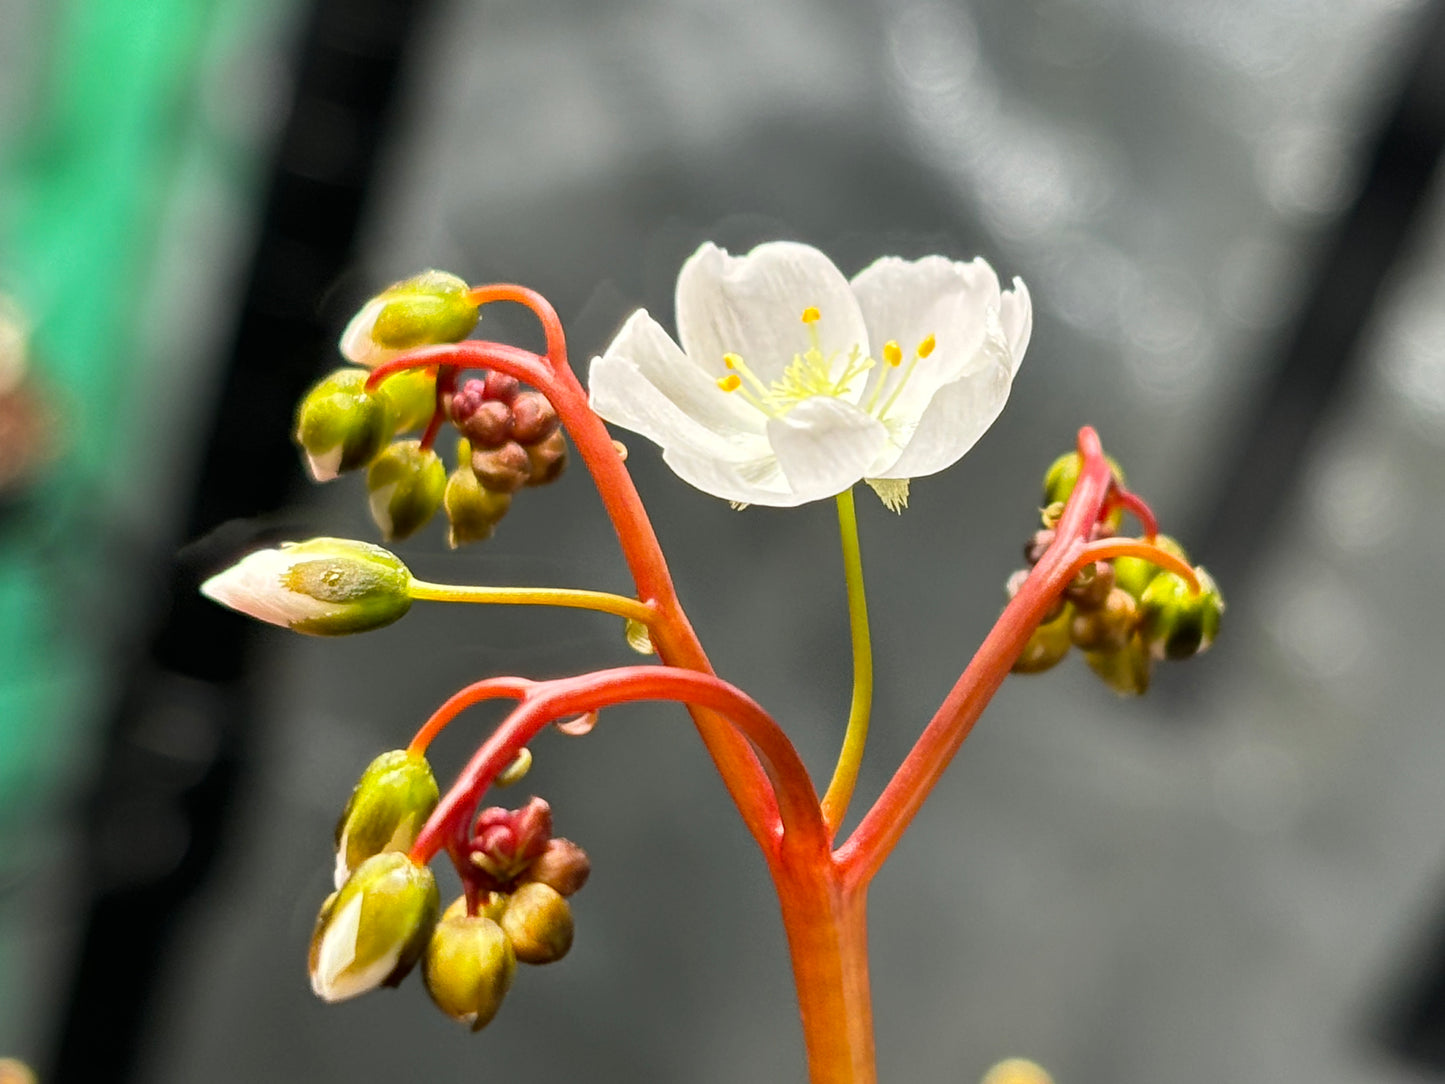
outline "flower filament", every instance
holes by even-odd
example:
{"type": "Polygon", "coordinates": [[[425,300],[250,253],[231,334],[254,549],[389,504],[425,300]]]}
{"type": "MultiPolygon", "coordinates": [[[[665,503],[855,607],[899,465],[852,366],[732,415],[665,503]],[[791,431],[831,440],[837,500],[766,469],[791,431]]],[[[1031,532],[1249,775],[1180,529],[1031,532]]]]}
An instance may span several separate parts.
{"type": "MultiPolygon", "coordinates": [[[[715,382],[721,391],[738,393],[750,404],[769,417],[780,417],[804,400],[821,396],[840,399],[850,390],[856,380],[875,367],[875,359],[862,354],[857,345],[850,349],[842,372],[835,377],[833,373],[836,353],[830,356],[823,354],[815,326],[821,317],[818,307],[808,306],[802,313],[801,320],[807,326],[810,345],[806,352],[796,355],[779,379],[766,384],[751,370],[741,356],[732,352],[724,353],[723,362],[729,372],[715,382]]],[[[912,374],[919,359],[928,357],[936,345],[934,336],[928,335],[918,346],[907,368],[880,409],[876,409],[886,380],[878,379],[866,410],[881,421],[885,418],[912,374]]],[[[890,368],[898,368],[902,362],[902,350],[896,340],[889,340],[883,347],[883,359],[890,368]]]]}

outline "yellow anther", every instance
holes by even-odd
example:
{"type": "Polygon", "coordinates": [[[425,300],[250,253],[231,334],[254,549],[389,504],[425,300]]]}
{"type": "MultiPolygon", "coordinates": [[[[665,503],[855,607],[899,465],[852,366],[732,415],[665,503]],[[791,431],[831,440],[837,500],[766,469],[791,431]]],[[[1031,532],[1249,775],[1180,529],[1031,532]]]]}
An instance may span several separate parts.
{"type": "Polygon", "coordinates": [[[820,312],[818,307],[810,306],[804,309],[801,318],[802,322],[806,324],[811,324],[817,322],[820,318],[820,312]]]}
{"type": "Polygon", "coordinates": [[[883,356],[888,365],[892,367],[896,367],[900,365],[902,360],[902,351],[896,340],[890,340],[883,345],[883,356]]]}
{"type": "Polygon", "coordinates": [[[730,371],[738,368],[743,364],[743,360],[739,354],[729,352],[724,354],[723,359],[724,364],[730,371]]]}
{"type": "Polygon", "coordinates": [[[921,358],[927,358],[934,350],[936,346],[936,340],[934,335],[930,334],[920,342],[917,348],[917,356],[921,358]]]}
{"type": "Polygon", "coordinates": [[[741,377],[736,373],[730,373],[716,381],[718,387],[725,392],[732,392],[737,390],[741,384],[741,377]]]}

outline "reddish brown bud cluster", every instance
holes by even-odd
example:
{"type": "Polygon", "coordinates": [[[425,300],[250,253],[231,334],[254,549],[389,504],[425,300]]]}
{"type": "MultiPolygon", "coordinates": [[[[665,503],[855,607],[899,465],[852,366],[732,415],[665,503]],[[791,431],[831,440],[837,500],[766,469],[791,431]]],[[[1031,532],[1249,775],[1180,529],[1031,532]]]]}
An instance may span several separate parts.
{"type": "Polygon", "coordinates": [[[522,389],[514,377],[491,371],[485,378],[467,380],[450,399],[449,411],[452,422],[471,445],[471,467],[482,487],[494,493],[512,493],[524,487],[546,484],[559,476],[565,465],[566,447],[556,410],[540,392],[522,389]]]}
{"type": "MultiPolygon", "coordinates": [[[[1082,651],[1091,670],[1121,695],[1136,695],[1146,691],[1155,659],[1184,659],[1207,649],[1217,629],[1224,602],[1203,569],[1194,569],[1202,589],[1196,594],[1181,577],[1136,556],[1087,564],[1073,579],[1043,617],[1013,666],[1016,673],[1036,673],[1052,668],[1074,647],[1082,651]]],[[[1029,566],[1037,565],[1055,540],[1057,522],[1078,474],[1074,456],[1062,456],[1046,474],[1043,524],[1022,547],[1029,566]]],[[[1116,508],[1109,508],[1090,533],[1090,540],[1113,537],[1121,519],[1116,508]]],[[[1010,575],[1006,589],[1012,599],[1030,576],[1028,567],[1010,575]]],[[[1187,562],[1183,548],[1162,534],[1153,540],[1156,546],[1187,562]]],[[[1115,466],[1115,484],[1122,487],[1122,477],[1115,466]]]]}
{"type": "Polygon", "coordinates": [[[553,837],[550,805],[544,800],[534,796],[523,808],[514,811],[492,806],[478,815],[467,851],[467,859],[476,870],[472,888],[478,893],[511,891],[519,884],[537,882],[546,884],[563,896],[571,895],[582,887],[590,872],[590,863],[584,851],[570,840],[553,837]]]}

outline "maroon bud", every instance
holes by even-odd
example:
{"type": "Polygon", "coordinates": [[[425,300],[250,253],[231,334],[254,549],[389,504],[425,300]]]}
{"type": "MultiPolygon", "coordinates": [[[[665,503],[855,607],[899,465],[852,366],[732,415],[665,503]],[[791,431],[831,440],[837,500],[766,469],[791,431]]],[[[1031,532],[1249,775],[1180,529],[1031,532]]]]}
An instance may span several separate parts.
{"type": "Polygon", "coordinates": [[[512,493],[524,486],[531,475],[531,464],[525,449],[514,441],[509,441],[494,449],[474,449],[471,458],[472,469],[481,485],[494,492],[512,493]]]}
{"type": "Polygon", "coordinates": [[[511,403],[512,419],[512,433],[516,440],[524,445],[532,445],[545,439],[557,430],[560,423],[556,410],[539,391],[526,391],[518,393],[511,403]]]}
{"type": "Polygon", "coordinates": [[[485,450],[498,448],[512,438],[511,413],[505,403],[488,400],[480,403],[466,419],[458,423],[458,429],[472,444],[473,448],[485,450]]]}
{"type": "Polygon", "coordinates": [[[548,885],[564,897],[572,895],[584,885],[590,874],[590,860],[584,850],[571,841],[563,838],[551,838],[542,852],[528,867],[524,880],[531,882],[537,882],[548,885]]]}
{"type": "Polygon", "coordinates": [[[517,854],[519,858],[534,859],[542,853],[551,837],[552,825],[550,805],[541,798],[533,797],[524,808],[516,812],[513,823],[516,827],[518,842],[517,854]]]}
{"type": "Polygon", "coordinates": [[[1078,573],[1065,590],[1065,596],[1081,610],[1095,610],[1104,605],[1116,583],[1113,565],[1105,561],[1088,564],[1078,573]]]}
{"type": "Polygon", "coordinates": [[[456,426],[461,427],[471,415],[486,398],[483,381],[478,379],[468,379],[450,397],[448,407],[451,419],[456,426]]]}
{"type": "Polygon", "coordinates": [[[558,428],[547,438],[526,448],[530,466],[530,474],[526,485],[533,486],[549,484],[557,479],[563,472],[567,464],[568,450],[564,433],[558,428]]]}
{"type": "Polygon", "coordinates": [[[489,371],[485,378],[485,395],[488,399],[510,404],[517,394],[520,388],[520,382],[513,376],[497,371],[489,371]]]}
{"type": "Polygon", "coordinates": [[[1026,560],[1031,566],[1037,564],[1054,540],[1056,531],[1050,529],[1037,530],[1024,548],[1024,555],[1026,560]]]}

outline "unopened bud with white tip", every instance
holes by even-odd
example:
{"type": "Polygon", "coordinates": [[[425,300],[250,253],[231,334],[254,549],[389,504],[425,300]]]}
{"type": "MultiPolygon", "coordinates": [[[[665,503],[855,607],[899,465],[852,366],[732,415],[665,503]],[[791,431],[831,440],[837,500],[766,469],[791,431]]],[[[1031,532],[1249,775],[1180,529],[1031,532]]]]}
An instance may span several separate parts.
{"type": "Polygon", "coordinates": [[[411,573],[396,556],[379,546],[353,540],[320,538],[298,543],[283,543],[279,548],[259,550],[203,583],[201,592],[217,602],[261,620],[311,635],[342,635],[380,628],[402,617],[411,606],[411,573]]]}

